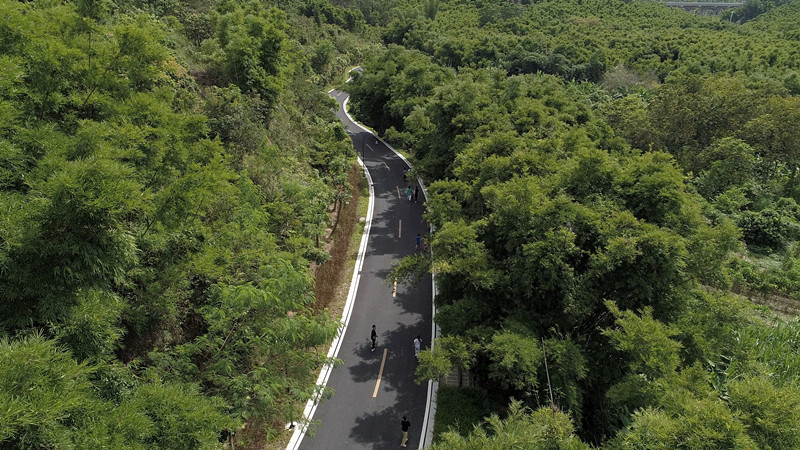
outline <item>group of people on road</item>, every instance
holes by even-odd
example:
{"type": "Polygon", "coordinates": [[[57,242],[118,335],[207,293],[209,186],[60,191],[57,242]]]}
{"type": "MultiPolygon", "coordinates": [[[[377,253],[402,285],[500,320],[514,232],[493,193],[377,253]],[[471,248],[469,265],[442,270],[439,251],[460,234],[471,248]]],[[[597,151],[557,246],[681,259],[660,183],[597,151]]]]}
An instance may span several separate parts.
{"type": "Polygon", "coordinates": [[[404,183],[407,185],[406,194],[407,199],[409,203],[418,203],[420,187],[411,180],[408,179],[411,175],[411,168],[406,168],[403,172],[404,183]]]}
{"type": "Polygon", "coordinates": [[[422,251],[424,255],[429,252],[430,248],[429,243],[426,237],[423,237],[418,233],[415,238],[415,253],[422,251]]]}
{"type": "MultiPolygon", "coordinates": [[[[414,355],[417,360],[422,346],[422,342],[421,335],[419,335],[413,340],[414,355]]],[[[377,345],[377,334],[376,325],[372,325],[372,329],[370,334],[371,346],[371,351],[374,351],[377,345]]]]}
{"type": "Polygon", "coordinates": [[[419,190],[419,186],[414,186],[413,190],[411,186],[412,185],[408,185],[406,192],[407,198],[409,203],[413,202],[414,203],[418,203],[419,190]]]}

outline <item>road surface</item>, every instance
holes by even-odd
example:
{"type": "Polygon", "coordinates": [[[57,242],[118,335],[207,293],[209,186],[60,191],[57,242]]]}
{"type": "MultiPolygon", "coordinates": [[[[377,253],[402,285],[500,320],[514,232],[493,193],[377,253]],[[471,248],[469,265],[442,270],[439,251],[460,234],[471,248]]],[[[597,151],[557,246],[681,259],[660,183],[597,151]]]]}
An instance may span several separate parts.
{"type": "Polygon", "coordinates": [[[337,113],[351,136],[358,154],[363,156],[373,182],[375,199],[371,229],[353,310],[337,356],[344,363],[331,371],[327,384],[335,393],[333,397],[320,403],[312,418],[315,423],[300,443],[300,449],[379,449],[399,447],[402,435],[400,421],[405,414],[411,422],[407,447],[419,448],[428,392],[427,382],[421,385],[414,383],[415,360],[413,342],[417,335],[422,335],[423,347],[429,347],[431,338],[432,300],[431,277],[427,276],[418,286],[398,285],[396,292],[385,280],[391,267],[403,257],[415,251],[416,236],[428,233],[426,223],[422,220],[423,194],[420,189],[418,204],[409,203],[406,198],[407,185],[404,179],[405,162],[382,142],[349,119],[342,106],[349,94],[333,90],[330,95],[339,102],[340,107],[337,113]],[[378,334],[377,349],[371,351],[370,330],[374,323],[378,334]]]}

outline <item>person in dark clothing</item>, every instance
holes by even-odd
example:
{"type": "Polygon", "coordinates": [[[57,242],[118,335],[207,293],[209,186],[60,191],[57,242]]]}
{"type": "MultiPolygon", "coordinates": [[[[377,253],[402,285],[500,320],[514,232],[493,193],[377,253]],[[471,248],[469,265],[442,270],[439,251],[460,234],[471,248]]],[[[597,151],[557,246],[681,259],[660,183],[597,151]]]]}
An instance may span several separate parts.
{"type": "Polygon", "coordinates": [[[376,346],[377,338],[376,325],[372,325],[371,336],[371,340],[372,344],[371,347],[371,351],[374,351],[376,346]]]}
{"type": "Polygon", "coordinates": [[[419,187],[420,186],[415,186],[413,194],[413,197],[414,203],[418,203],[419,187]]]}
{"type": "Polygon", "coordinates": [[[403,433],[403,435],[401,443],[401,447],[406,447],[407,439],[408,441],[408,433],[410,425],[410,421],[408,420],[406,416],[403,416],[401,423],[401,429],[403,433]]]}

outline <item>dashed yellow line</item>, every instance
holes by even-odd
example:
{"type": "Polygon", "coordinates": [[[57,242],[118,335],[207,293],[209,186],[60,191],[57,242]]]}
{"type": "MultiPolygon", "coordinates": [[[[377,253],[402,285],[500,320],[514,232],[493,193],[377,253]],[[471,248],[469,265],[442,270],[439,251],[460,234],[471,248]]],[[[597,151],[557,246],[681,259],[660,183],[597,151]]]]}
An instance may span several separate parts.
{"type": "Polygon", "coordinates": [[[383,355],[375,388],[372,397],[374,398],[377,396],[382,376],[387,355],[388,349],[384,349],[383,355]]]}

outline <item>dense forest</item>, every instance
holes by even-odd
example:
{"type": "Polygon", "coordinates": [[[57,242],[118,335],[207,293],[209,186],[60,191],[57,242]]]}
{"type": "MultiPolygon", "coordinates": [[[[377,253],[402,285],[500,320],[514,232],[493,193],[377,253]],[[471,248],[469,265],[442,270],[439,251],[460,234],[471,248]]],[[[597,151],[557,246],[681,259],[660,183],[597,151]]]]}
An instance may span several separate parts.
{"type": "MultiPolygon", "coordinates": [[[[477,408],[493,418],[475,428],[439,434],[437,448],[795,448],[800,447],[800,355],[797,307],[800,303],[800,181],[798,171],[800,152],[800,49],[796,25],[800,20],[800,2],[787,3],[744,23],[692,15],[654,3],[613,1],[467,2],[441,0],[400,7],[382,30],[386,49],[369,57],[350,88],[354,113],[414,156],[418,171],[431,181],[427,215],[436,229],[431,236],[433,255],[408,257],[394,271],[409,280],[431,269],[437,273],[436,320],[443,332],[433,351],[420,355],[419,380],[434,379],[455,370],[470,372],[477,408]]],[[[467,411],[474,406],[456,403],[450,410],[467,411]]]]}
{"type": "Polygon", "coordinates": [[[411,283],[419,273],[437,272],[439,340],[420,356],[419,380],[433,379],[455,370],[468,371],[474,387],[440,393],[439,401],[466,393],[458,428],[437,434],[437,448],[800,448],[800,322],[800,173],[800,1],[752,1],[725,17],[700,17],[647,1],[367,0],[98,0],[17,2],[0,0],[0,448],[219,448],[235,434],[236,447],[260,448],[300,416],[337,325],[314,292],[314,269],[331,258],[322,241],[333,209],[349,199],[347,179],[356,157],[325,93],[354,64],[364,68],[348,86],[353,114],[412,156],[416,169],[430,184],[427,215],[433,225],[432,254],[403,259],[395,271],[411,283]]]}
{"type": "Polygon", "coordinates": [[[103,448],[217,449],[236,430],[238,447],[275,435],[289,421],[298,420],[303,403],[315,389],[316,372],[325,360],[324,346],[336,332],[336,323],[314,299],[311,267],[330,258],[319,242],[329,222],[329,207],[345,200],[347,174],[356,157],[333,111],[335,105],[324,88],[370,46],[368,37],[352,34],[366,24],[360,15],[321,3],[273,5],[250,1],[4,1],[0,5],[0,330],[0,448],[98,449],[103,448]],[[327,23],[317,7],[342,23],[327,23]]]}

